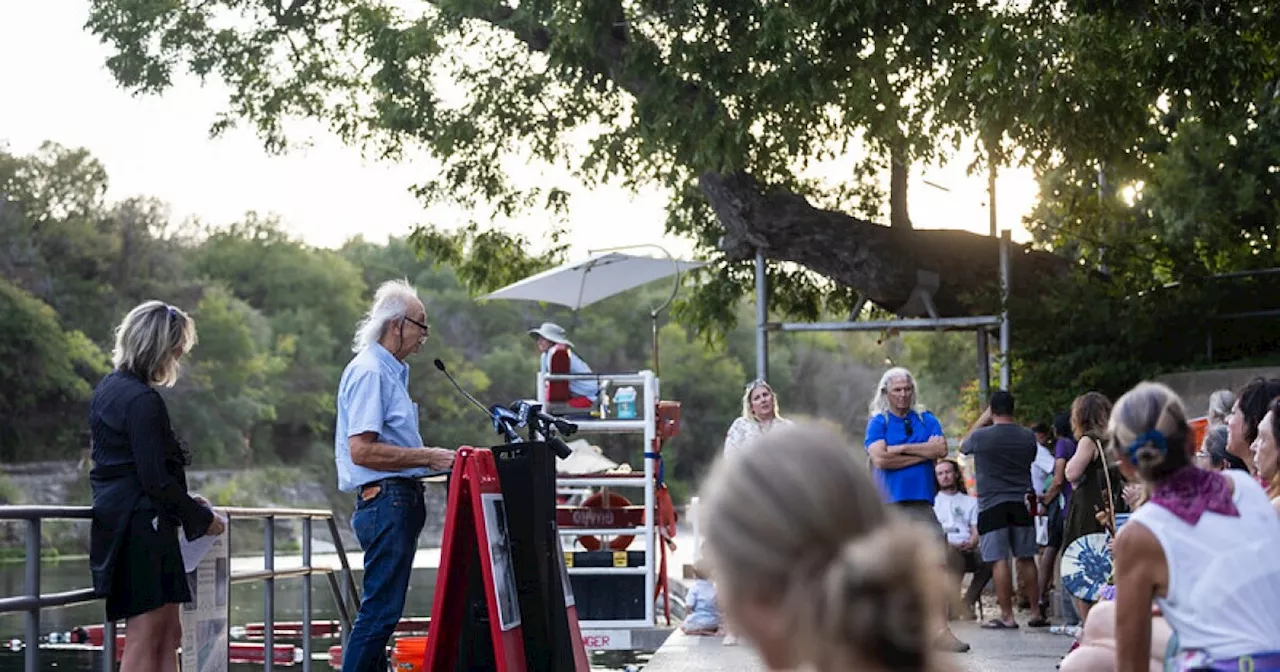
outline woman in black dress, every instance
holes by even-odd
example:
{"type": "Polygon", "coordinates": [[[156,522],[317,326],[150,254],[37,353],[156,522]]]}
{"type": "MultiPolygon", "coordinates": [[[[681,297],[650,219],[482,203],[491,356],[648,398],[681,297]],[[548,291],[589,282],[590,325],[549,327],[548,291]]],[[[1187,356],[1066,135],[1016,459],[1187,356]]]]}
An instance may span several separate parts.
{"type": "MultiPolygon", "coordinates": [[[[1112,408],[1111,400],[1097,392],[1090,392],[1075,398],[1071,408],[1071,427],[1078,443],[1075,452],[1066,465],[1065,476],[1072,485],[1071,497],[1064,523],[1063,550],[1081,536],[1106,531],[1107,527],[1099,518],[1099,512],[1105,510],[1108,499],[1108,483],[1112,484],[1110,504],[1114,512],[1127,512],[1127,507],[1121,497],[1124,482],[1118,469],[1102,448],[1112,408]]],[[[1093,603],[1073,597],[1077,611],[1083,621],[1093,603]]]]}
{"type": "Polygon", "coordinates": [[[106,599],[107,618],[112,621],[127,619],[126,641],[121,670],[167,672],[176,670],[182,631],[178,604],[191,601],[179,543],[180,532],[189,540],[223,533],[224,526],[205,501],[189,495],[184,471],[191,458],[174,434],[164,402],[154,386],[172,386],[177,377],[180,359],[196,342],[195,324],[185,312],[156,300],[135,307],[117,328],[112,371],[97,385],[90,406],[89,420],[94,465],[91,474],[94,512],[91,533],[90,557],[95,590],[106,599]]]}

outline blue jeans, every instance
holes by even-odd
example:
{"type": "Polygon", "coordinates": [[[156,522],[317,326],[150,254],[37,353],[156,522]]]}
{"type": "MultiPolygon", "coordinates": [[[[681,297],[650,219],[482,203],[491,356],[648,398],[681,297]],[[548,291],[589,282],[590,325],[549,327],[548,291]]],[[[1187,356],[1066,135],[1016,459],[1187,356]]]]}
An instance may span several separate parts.
{"type": "Polygon", "coordinates": [[[342,672],[385,672],[388,668],[386,646],[403,613],[419,535],[425,524],[425,507],[422,490],[410,481],[391,480],[382,482],[382,491],[367,502],[358,497],[351,523],[364,554],[363,594],[358,613],[342,657],[342,672]]]}

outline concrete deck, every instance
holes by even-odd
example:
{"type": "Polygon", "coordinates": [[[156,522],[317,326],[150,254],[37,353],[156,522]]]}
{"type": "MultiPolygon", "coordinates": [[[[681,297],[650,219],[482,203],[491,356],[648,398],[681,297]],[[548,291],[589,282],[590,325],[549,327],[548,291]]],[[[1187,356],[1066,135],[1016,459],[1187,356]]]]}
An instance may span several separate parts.
{"type": "MultiPolygon", "coordinates": [[[[1054,672],[1058,663],[1070,646],[1071,637],[1050,634],[1045,630],[1032,630],[1024,627],[1015,632],[982,630],[975,622],[954,622],[950,625],[958,637],[972,645],[970,653],[947,655],[956,672],[1054,672]]],[[[724,647],[720,637],[689,637],[677,630],[641,669],[645,672],[767,672],[766,666],[749,646],[724,647]]]]}

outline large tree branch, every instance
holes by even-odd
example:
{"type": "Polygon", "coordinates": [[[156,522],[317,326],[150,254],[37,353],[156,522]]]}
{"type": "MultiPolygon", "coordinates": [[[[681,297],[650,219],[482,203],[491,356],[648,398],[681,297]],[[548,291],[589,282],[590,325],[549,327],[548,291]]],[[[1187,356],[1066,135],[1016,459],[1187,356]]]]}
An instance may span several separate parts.
{"type": "MultiPolygon", "coordinates": [[[[787,191],[768,192],[751,175],[706,173],[700,177],[699,186],[727,232],[720,245],[730,260],[748,259],[760,248],[769,260],[796,262],[839,283],[853,288],[881,307],[904,316],[925,316],[924,305],[914,294],[919,287],[931,285],[935,273],[937,285],[931,296],[940,317],[992,314],[999,306],[981,298],[999,285],[999,243],[993,238],[955,230],[913,230],[882,226],[838,212],[815,208],[799,195],[787,191]]],[[[1064,258],[1014,245],[1010,251],[1013,274],[1011,288],[1015,296],[1035,296],[1045,284],[1072,272],[1073,266],[1064,258]]]]}

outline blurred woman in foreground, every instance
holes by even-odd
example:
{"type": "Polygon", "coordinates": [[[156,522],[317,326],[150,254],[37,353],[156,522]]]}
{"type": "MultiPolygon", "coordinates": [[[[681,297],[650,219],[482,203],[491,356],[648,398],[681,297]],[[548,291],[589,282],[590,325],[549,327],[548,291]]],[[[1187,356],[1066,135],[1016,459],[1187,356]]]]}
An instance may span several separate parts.
{"type": "Polygon", "coordinates": [[[738,630],[755,644],[771,670],[805,668],[820,672],[938,672],[944,668],[931,647],[943,596],[951,593],[938,582],[947,581],[936,540],[915,524],[889,512],[856,450],[842,438],[810,425],[780,428],[758,439],[758,448],[717,464],[704,489],[702,514],[709,523],[703,549],[716,571],[721,607],[738,630]]]}

